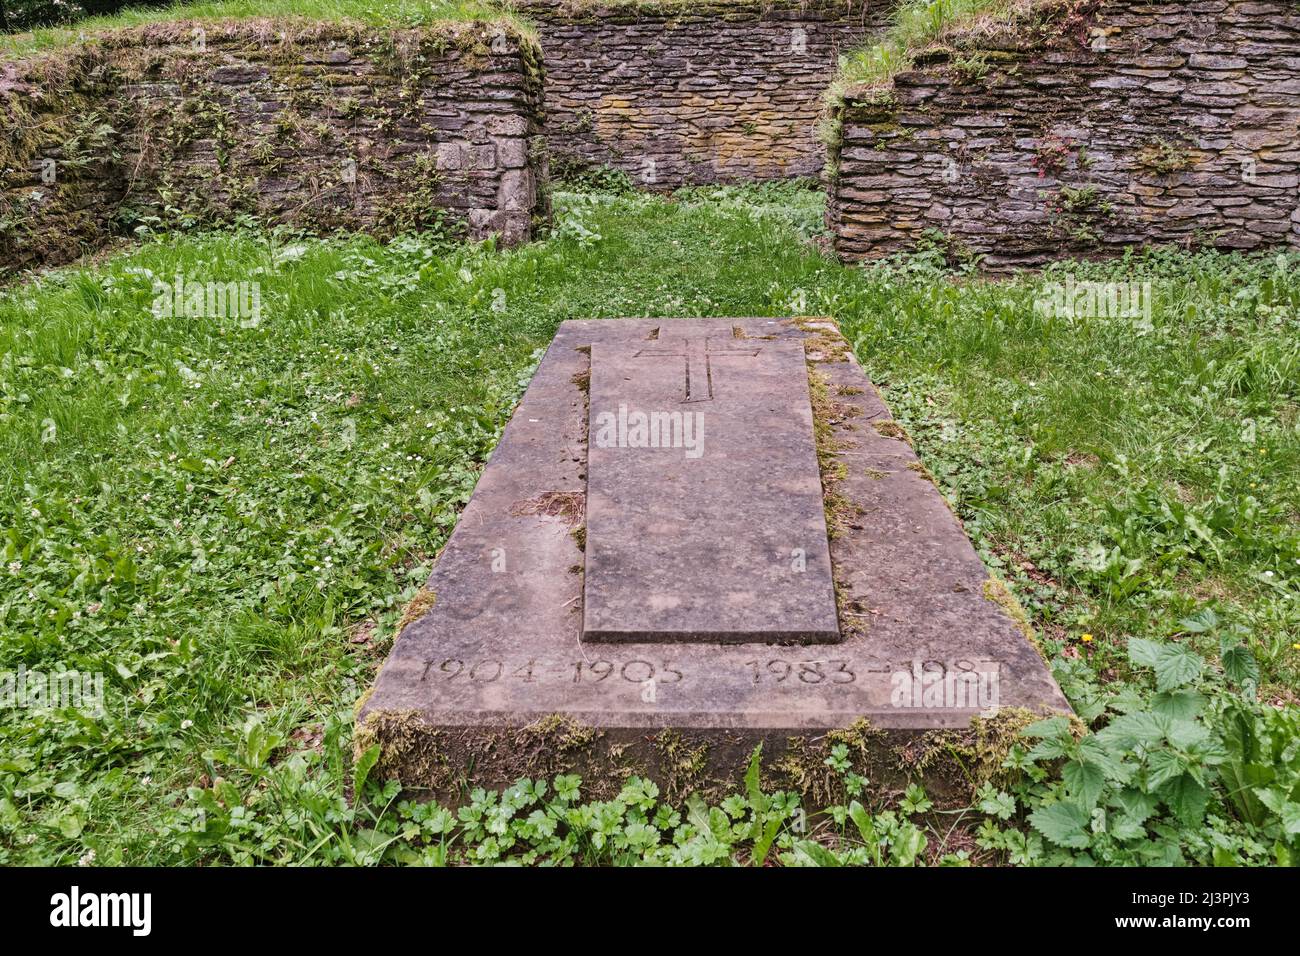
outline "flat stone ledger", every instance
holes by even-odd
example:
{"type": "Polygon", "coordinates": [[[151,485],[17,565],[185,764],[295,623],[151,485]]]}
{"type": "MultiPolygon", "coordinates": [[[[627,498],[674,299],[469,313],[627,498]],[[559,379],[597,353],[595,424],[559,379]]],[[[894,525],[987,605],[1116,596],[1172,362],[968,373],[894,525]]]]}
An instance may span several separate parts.
{"type": "MultiPolygon", "coordinates": [[[[720,798],[737,791],[751,753],[761,743],[765,782],[818,801],[830,747],[846,741],[858,772],[881,786],[889,767],[907,766],[978,744],[971,718],[1069,712],[1068,704],[980,558],[833,324],[806,319],[574,319],[561,324],[426,584],[435,602],[401,632],[359,714],[354,746],[382,748],[374,774],[456,801],[473,786],[498,786],[557,773],[577,773],[589,798],[610,800],[630,774],[649,776],[677,798],[696,788],[720,798]],[[617,540],[619,521],[648,522],[657,508],[666,524],[648,539],[659,547],[679,533],[700,548],[705,537],[681,530],[680,510],[697,507],[717,538],[712,566],[702,551],[689,571],[703,593],[725,597],[745,575],[721,565],[729,546],[765,578],[752,586],[758,606],[788,616],[780,631],[834,627],[817,543],[827,539],[811,512],[805,388],[812,394],[816,429],[826,433],[828,546],[839,619],[840,643],[725,642],[717,627],[703,640],[681,638],[700,629],[691,606],[663,640],[584,640],[590,600],[593,620],[659,635],[668,616],[635,616],[636,581],[672,595],[689,575],[646,561],[627,569],[633,588],[612,573],[628,555],[617,540]],[[703,454],[691,460],[681,449],[601,449],[590,413],[611,402],[662,404],[704,414],[703,454]],[[635,487],[665,475],[692,481],[704,476],[675,502],[657,494],[630,518],[617,512],[616,494],[637,503],[635,487]],[[807,569],[795,584],[765,564],[768,551],[802,546],[789,538],[808,538],[807,569]],[[768,495],[737,485],[792,483],[777,516],[768,495]],[[925,743],[939,730],[970,738],[951,747],[925,743]],[[793,604],[805,599],[823,609],[799,619],[793,604]],[[865,752],[869,741],[887,739],[895,750],[865,752]],[[756,427],[773,446],[770,452],[750,442],[756,427]],[[752,432],[731,435],[739,418],[752,432]],[[767,538],[765,521],[781,530],[767,538]]],[[[738,601],[726,633],[767,624],[738,601]]],[[[965,781],[970,769],[926,770],[928,792],[943,779],[965,781]]]]}
{"type": "Polygon", "coordinates": [[[665,333],[653,341],[592,344],[590,357],[583,639],[596,642],[829,643],[840,637],[802,342],[735,338],[730,328],[689,336],[665,333]]]}

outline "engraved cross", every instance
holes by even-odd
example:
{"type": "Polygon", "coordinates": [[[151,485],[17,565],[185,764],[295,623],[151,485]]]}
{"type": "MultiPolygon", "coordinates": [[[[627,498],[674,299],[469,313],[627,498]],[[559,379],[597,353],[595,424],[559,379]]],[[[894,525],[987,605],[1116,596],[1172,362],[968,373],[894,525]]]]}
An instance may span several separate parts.
{"type": "Polygon", "coordinates": [[[736,342],[735,338],[719,336],[705,336],[702,341],[698,338],[688,337],[672,342],[665,343],[664,347],[651,347],[638,350],[635,357],[643,358],[679,357],[684,359],[684,402],[689,403],[713,400],[714,362],[721,359],[740,357],[753,358],[760,354],[762,347],[754,346],[728,345],[723,342],[736,342]]]}

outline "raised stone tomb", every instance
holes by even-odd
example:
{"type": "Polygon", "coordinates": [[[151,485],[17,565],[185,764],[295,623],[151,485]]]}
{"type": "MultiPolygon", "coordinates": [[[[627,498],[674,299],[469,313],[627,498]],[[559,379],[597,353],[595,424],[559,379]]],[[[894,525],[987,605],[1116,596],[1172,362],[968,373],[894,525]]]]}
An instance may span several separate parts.
{"type": "Polygon", "coordinates": [[[377,772],[454,801],[470,786],[504,785],[522,777],[579,772],[591,797],[612,796],[630,773],[651,776],[673,795],[732,792],[756,744],[763,744],[765,782],[802,791],[810,805],[826,797],[824,756],[837,741],[850,741],[854,760],[885,759],[889,767],[859,766],[878,780],[933,749],[937,763],[961,749],[933,740],[932,733],[971,734],[972,718],[1068,712],[1068,706],[1007,601],[832,324],[787,319],[567,321],[561,325],[428,581],[433,606],[403,630],[358,716],[356,747],[381,746],[377,772]],[[647,447],[631,447],[635,410],[647,412],[647,447]],[[649,446],[649,412],[659,412],[660,447],[649,446]],[[689,438],[686,414],[704,416],[689,438]]]}

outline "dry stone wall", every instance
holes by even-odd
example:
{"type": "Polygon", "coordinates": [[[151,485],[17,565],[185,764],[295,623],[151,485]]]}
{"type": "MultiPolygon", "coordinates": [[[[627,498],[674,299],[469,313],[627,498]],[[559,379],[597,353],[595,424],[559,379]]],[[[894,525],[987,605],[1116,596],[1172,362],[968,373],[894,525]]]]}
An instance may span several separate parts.
{"type": "Polygon", "coordinates": [[[520,0],[514,6],[537,25],[544,53],[548,142],[557,172],[606,165],[626,171],[637,184],[652,188],[744,180],[817,176],[826,156],[816,132],[823,94],[835,71],[839,51],[859,45],[885,22],[893,0],[775,0],[767,3],[741,0],[696,3],[648,2],[604,6],[548,0],[520,0]]]}
{"type": "Polygon", "coordinates": [[[985,256],[990,268],[1033,265],[1064,256],[1106,255],[1132,244],[1165,243],[1247,250],[1300,241],[1300,5],[1292,0],[1195,0],[1188,2],[1061,0],[1001,36],[924,57],[883,92],[851,94],[839,112],[842,128],[828,217],[841,258],[866,259],[913,247],[926,233],[985,256]]]}
{"type": "Polygon", "coordinates": [[[507,26],[479,22],[391,32],[344,24],[303,24],[260,20],[217,23],[172,23],[111,33],[65,50],[0,65],[0,245],[0,271],[63,262],[102,243],[113,232],[152,218],[178,224],[229,222],[244,214],[315,230],[366,229],[381,235],[440,224],[473,239],[498,234],[509,244],[527,240],[548,214],[546,153],[541,139],[542,79],[538,46],[507,26]]]}
{"type": "MultiPolygon", "coordinates": [[[[68,260],[139,222],[221,223],[245,214],[321,231],[360,228],[383,234],[444,223],[473,239],[497,233],[508,243],[525,241],[548,216],[548,155],[564,170],[609,163],[650,187],[817,175],[825,153],[815,130],[839,51],[867,42],[883,25],[894,3],[857,0],[714,0],[698,5],[659,0],[598,6],[572,0],[518,0],[516,7],[537,24],[542,46],[502,21],[391,31],[350,24],[268,20],[169,23],[116,31],[66,49],[0,62],[0,273],[68,260]]],[[[990,267],[1033,266],[1054,258],[1111,254],[1135,243],[1174,243],[1244,250],[1300,242],[1300,8],[1294,0],[1047,0],[1009,29],[926,52],[885,89],[850,91],[834,116],[828,221],[843,259],[866,259],[913,247],[926,236],[983,256],[990,267]]]]}

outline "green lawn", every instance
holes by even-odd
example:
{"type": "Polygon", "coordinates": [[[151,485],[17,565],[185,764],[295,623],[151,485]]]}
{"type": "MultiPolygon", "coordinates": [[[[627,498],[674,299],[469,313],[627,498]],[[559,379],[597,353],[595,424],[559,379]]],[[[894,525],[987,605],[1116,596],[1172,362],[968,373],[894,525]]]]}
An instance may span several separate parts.
{"type": "Polygon", "coordinates": [[[190,20],[248,19],[265,17],[302,19],[313,22],[350,19],[369,24],[411,27],[454,21],[520,22],[500,4],[485,0],[201,0],[194,2],[179,1],[170,6],[127,8],[114,14],[83,19],[68,26],[56,26],[19,34],[0,34],[0,55],[19,56],[46,48],[59,47],[106,30],[190,20]]]}
{"type": "Polygon", "coordinates": [[[834,315],[986,558],[1028,608],[1071,702],[1097,733],[1080,741],[1052,723],[1035,729],[1002,778],[962,817],[963,845],[917,789],[900,801],[851,779],[861,801],[818,819],[819,843],[782,828],[774,852],[785,862],[1289,861],[1300,834],[1300,257],[1167,253],[998,282],[945,271],[934,253],[865,269],[838,266],[807,240],[819,233],[821,195],[784,186],[680,192],[676,197],[562,193],[555,237],[512,251],[403,238],[385,247],[362,237],[316,240],[276,231],[159,236],[130,253],[0,290],[0,670],[63,670],[105,674],[105,711],[0,709],[0,863],[433,862],[504,857],[621,862],[748,859],[755,821],[790,820],[793,798],[762,799],[751,792],[717,808],[661,806],[652,782],[633,781],[619,801],[584,805],[577,782],[477,795],[460,816],[396,803],[383,781],[361,781],[369,799],[349,807],[351,709],[382,661],[404,604],[426,576],[558,322],[570,317],[834,315]],[[1080,279],[1153,282],[1151,320],[1044,316],[1032,306],[1047,284],[1070,270],[1080,279]],[[260,322],[155,318],[153,280],[258,281],[260,322]]]}

